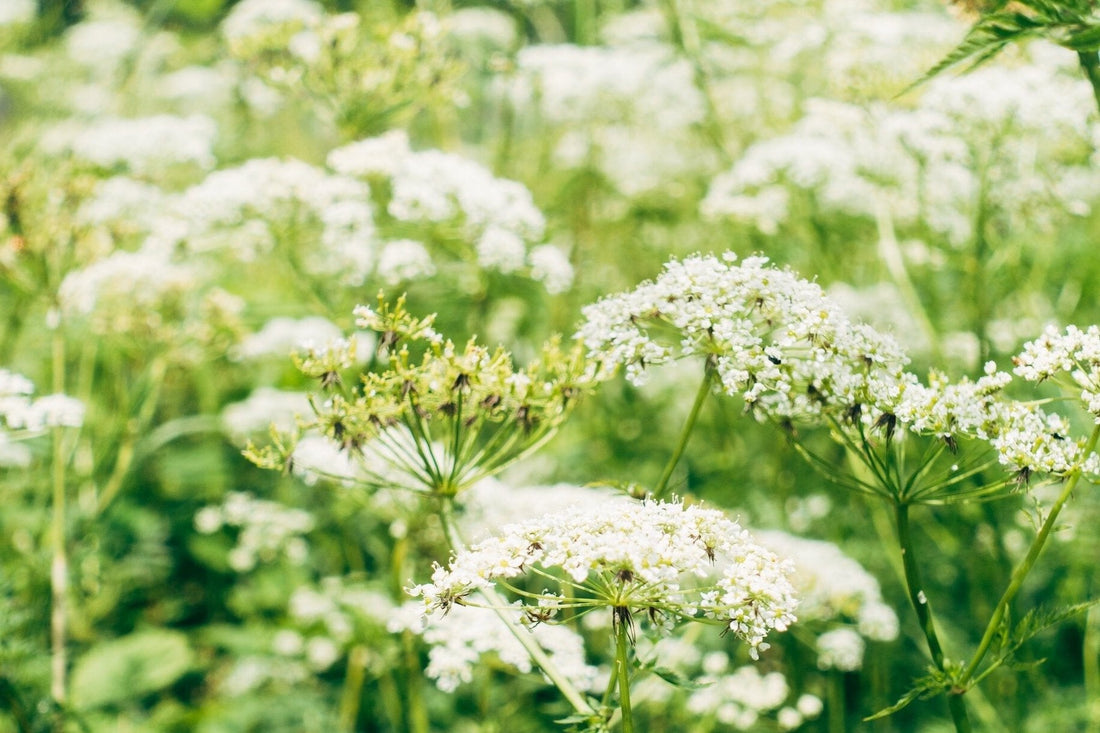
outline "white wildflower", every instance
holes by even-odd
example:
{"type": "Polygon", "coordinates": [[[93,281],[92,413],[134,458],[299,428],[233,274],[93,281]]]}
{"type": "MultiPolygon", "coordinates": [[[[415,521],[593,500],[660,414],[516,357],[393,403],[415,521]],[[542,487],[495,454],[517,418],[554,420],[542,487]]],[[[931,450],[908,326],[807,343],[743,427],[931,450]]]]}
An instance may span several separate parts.
{"type": "Polygon", "coordinates": [[[558,568],[563,575],[562,582],[574,587],[574,597],[559,600],[561,608],[575,603],[589,608],[596,604],[616,608],[616,613],[647,612],[655,622],[702,617],[713,619],[749,643],[753,656],[768,646],[763,642],[769,630],[785,630],[794,620],[794,591],[786,577],[790,566],[754,543],[742,528],[717,511],[678,503],[647,502],[628,507],[609,506],[560,513],[508,527],[502,533],[458,554],[447,568],[436,566],[431,583],[415,587],[412,592],[422,597],[427,611],[465,604],[470,594],[495,582],[521,576],[529,567],[558,568]],[[694,576],[696,583],[685,587],[683,581],[694,576]]]}
{"type": "Polygon", "coordinates": [[[847,672],[859,670],[862,666],[865,643],[863,639],[856,631],[846,628],[839,628],[821,634],[817,639],[818,665],[822,670],[834,669],[847,672]]]}

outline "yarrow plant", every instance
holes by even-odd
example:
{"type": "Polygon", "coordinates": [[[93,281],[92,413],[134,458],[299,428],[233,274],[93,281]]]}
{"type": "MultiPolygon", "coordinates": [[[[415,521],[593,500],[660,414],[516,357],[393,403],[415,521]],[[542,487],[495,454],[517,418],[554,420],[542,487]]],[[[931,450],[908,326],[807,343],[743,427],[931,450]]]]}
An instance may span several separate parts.
{"type": "MultiPolygon", "coordinates": [[[[1036,559],[1061,508],[1082,476],[1094,476],[1100,468],[1096,447],[1100,427],[1087,438],[1073,438],[1069,420],[1055,413],[1047,414],[1034,402],[1019,402],[1005,395],[1013,376],[987,363],[984,377],[954,383],[933,371],[927,386],[906,370],[908,357],[892,338],[848,319],[819,287],[756,256],[739,264],[730,252],[720,258],[702,255],[668,263],[660,276],[628,293],[609,296],[586,308],[579,336],[606,373],[624,367],[629,380],[640,384],[649,368],[683,357],[703,357],[704,377],[675,453],[654,491],[664,492],[706,397],[715,391],[740,398],[752,415],[783,427],[797,450],[836,484],[883,499],[892,507],[907,591],[928,644],[935,673],[882,715],[893,712],[931,691],[946,693],[952,718],[960,731],[971,729],[961,695],[1008,659],[1015,648],[1038,630],[1023,623],[1016,633],[1021,638],[1002,643],[1003,652],[976,676],[1008,606],[1036,559]],[[967,665],[949,659],[939,641],[910,531],[911,506],[993,499],[1004,496],[1040,477],[1065,481],[1064,488],[994,612],[982,641],[967,665]],[[853,469],[847,470],[808,447],[795,428],[823,426],[850,456],[853,469]],[[1012,476],[990,478],[991,452],[1012,476]]],[[[1015,359],[1017,375],[1034,382],[1064,374],[1080,390],[1085,409],[1095,415],[1100,347],[1100,330],[1069,329],[1062,335],[1050,330],[1015,359]]],[[[848,651],[828,666],[846,665],[855,653],[848,651]]]]}
{"type": "MultiPolygon", "coordinates": [[[[386,370],[362,374],[359,386],[347,383],[343,375],[355,362],[355,340],[341,339],[299,352],[296,362],[304,375],[316,379],[325,397],[315,402],[316,418],[310,425],[359,462],[364,484],[379,487],[395,485],[448,498],[529,454],[552,437],[582,395],[596,384],[594,368],[584,360],[579,347],[566,349],[557,338],[546,342],[537,359],[521,369],[503,349],[491,350],[471,339],[462,347],[442,338],[433,327],[434,316],[418,319],[407,312],[402,297],[391,307],[381,296],[379,308],[357,307],[357,325],[378,334],[378,353],[385,356],[386,370]],[[413,348],[422,354],[417,360],[413,348]]],[[[248,453],[262,466],[287,468],[293,445],[281,443],[248,453]]]]}
{"type": "Polygon", "coordinates": [[[458,552],[447,567],[437,565],[431,582],[413,587],[409,592],[423,599],[426,611],[448,612],[454,606],[492,605],[492,600],[480,600],[474,595],[494,585],[520,600],[515,609],[530,623],[551,622],[559,613],[586,614],[603,610],[610,613],[616,637],[616,667],[603,702],[606,706],[617,684],[624,731],[633,729],[629,696],[630,676],[629,651],[638,618],[646,619],[657,628],[669,631],[682,621],[693,620],[714,624],[746,641],[755,660],[768,645],[765,640],[770,630],[783,631],[795,620],[795,593],[787,576],[792,567],[752,541],[750,534],[719,511],[681,502],[644,501],[629,507],[609,506],[602,508],[568,511],[506,527],[500,534],[458,552]],[[523,577],[536,584],[555,584],[560,592],[524,590],[523,577]]]}

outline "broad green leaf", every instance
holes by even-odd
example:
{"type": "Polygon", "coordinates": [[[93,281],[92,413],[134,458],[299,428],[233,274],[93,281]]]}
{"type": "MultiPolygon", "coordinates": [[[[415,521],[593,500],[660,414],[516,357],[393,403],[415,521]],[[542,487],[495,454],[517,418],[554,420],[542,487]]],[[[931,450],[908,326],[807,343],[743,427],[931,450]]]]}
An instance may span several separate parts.
{"type": "Polygon", "coordinates": [[[184,633],[162,629],[142,631],[97,644],[77,660],[72,676],[71,691],[73,705],[78,709],[91,709],[133,699],[169,686],[189,670],[193,663],[193,654],[184,633]]]}

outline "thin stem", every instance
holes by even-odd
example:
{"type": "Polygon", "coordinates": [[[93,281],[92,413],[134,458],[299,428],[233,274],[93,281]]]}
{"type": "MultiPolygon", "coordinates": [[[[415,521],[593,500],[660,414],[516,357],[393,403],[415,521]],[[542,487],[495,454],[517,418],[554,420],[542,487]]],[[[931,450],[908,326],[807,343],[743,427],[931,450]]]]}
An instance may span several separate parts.
{"type": "Polygon", "coordinates": [[[693,430],[701,408],[711,388],[712,370],[708,362],[703,378],[691,409],[683,428],[678,443],[657,484],[653,491],[653,498],[661,498],[666,491],[673,472],[684,452],[693,430]]]}
{"type": "MultiPolygon", "coordinates": [[[[931,605],[923,589],[923,583],[916,560],[909,524],[908,505],[898,501],[895,505],[895,518],[899,545],[902,557],[907,591],[926,639],[932,659],[937,669],[943,671],[945,667],[945,657],[935,629],[931,605]]],[[[952,690],[948,694],[948,708],[958,733],[970,733],[971,727],[961,694],[952,690]]]]}
{"type": "Polygon", "coordinates": [[[1100,110],[1100,55],[1095,51],[1082,51],[1078,53],[1080,65],[1091,85],[1098,108],[1100,110]]]}
{"type": "Polygon", "coordinates": [[[920,626],[926,638],[933,662],[937,668],[942,670],[944,666],[944,655],[934,627],[931,607],[924,592],[922,579],[915,557],[909,525],[908,505],[898,502],[895,506],[895,520],[903,566],[907,591],[919,621],[920,626]]]}
{"type": "MultiPolygon", "coordinates": [[[[1009,606],[1035,563],[1055,525],[1060,512],[1079,482],[1082,472],[1079,465],[1066,482],[1064,489],[1052,506],[1047,517],[1030,547],[1026,556],[1013,572],[1009,585],[995,608],[977,649],[958,681],[959,687],[965,687],[974,675],[997,635],[1009,606]]],[[[1100,423],[1093,430],[1082,453],[1083,457],[1090,455],[1095,449],[1100,436],[1100,423]]]]}
{"type": "Polygon", "coordinates": [[[634,729],[630,698],[630,678],[629,655],[630,644],[628,622],[630,610],[622,609],[622,613],[626,618],[615,616],[616,639],[616,651],[615,672],[618,678],[619,701],[622,718],[622,727],[623,733],[633,733],[634,729]]]}
{"type": "Polygon", "coordinates": [[[410,630],[402,633],[403,656],[406,678],[405,693],[406,697],[405,702],[408,730],[412,733],[429,733],[430,725],[421,692],[422,677],[420,671],[420,660],[416,648],[414,635],[410,630]]]}
{"type": "Polygon", "coordinates": [[[1100,608],[1093,606],[1086,615],[1085,632],[1082,644],[1084,653],[1083,657],[1085,698],[1088,702],[1087,706],[1088,733],[1100,733],[1100,608]]]}
{"type": "Polygon", "coordinates": [[[366,647],[358,645],[351,649],[348,659],[347,670],[339,710],[339,730],[354,733],[359,712],[366,668],[369,656],[366,647]]]}
{"type": "MultiPolygon", "coordinates": [[[[51,574],[51,696],[61,711],[65,709],[67,701],[67,660],[68,562],[65,535],[66,501],[66,459],[62,444],[64,428],[56,425],[52,430],[52,516],[50,542],[52,551],[51,574]]],[[[55,330],[52,340],[52,386],[54,393],[64,393],[65,346],[62,334],[55,330]]],[[[65,726],[59,713],[54,729],[61,730],[65,726]]]]}
{"type": "Polygon", "coordinates": [[[845,710],[842,673],[829,674],[828,687],[828,733],[843,733],[847,730],[845,722],[845,710]]]}

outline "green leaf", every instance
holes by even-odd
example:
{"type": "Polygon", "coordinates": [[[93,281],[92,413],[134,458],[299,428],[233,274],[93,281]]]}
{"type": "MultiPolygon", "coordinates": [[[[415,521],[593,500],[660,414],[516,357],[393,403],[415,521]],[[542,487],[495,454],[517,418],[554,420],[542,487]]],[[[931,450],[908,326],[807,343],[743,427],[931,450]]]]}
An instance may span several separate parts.
{"type": "Polygon", "coordinates": [[[1026,614],[1011,632],[1001,638],[1001,652],[998,663],[1007,663],[1022,645],[1041,632],[1087,610],[1100,603],[1100,598],[1053,609],[1039,608],[1033,609],[1026,614]]]}
{"type": "Polygon", "coordinates": [[[665,668],[653,668],[651,672],[675,687],[687,690],[697,690],[709,686],[710,683],[699,683],[673,670],[665,668]]]}
{"type": "Polygon", "coordinates": [[[192,667],[194,656],[184,633],[162,630],[141,631],[95,645],[79,659],[74,667],[71,684],[72,702],[75,708],[85,710],[109,705],[163,689],[176,681],[192,667]]]}
{"type": "Polygon", "coordinates": [[[912,688],[907,692],[894,704],[877,712],[863,719],[867,722],[886,717],[903,709],[915,701],[930,698],[942,693],[951,688],[951,681],[945,673],[934,668],[929,668],[928,674],[914,681],[912,688]]]}

